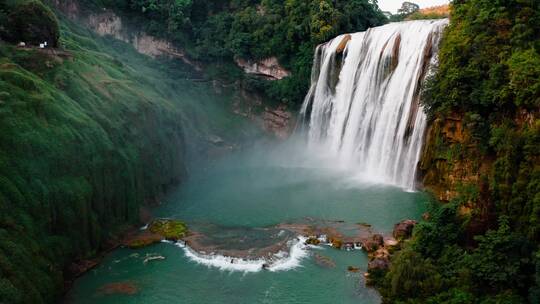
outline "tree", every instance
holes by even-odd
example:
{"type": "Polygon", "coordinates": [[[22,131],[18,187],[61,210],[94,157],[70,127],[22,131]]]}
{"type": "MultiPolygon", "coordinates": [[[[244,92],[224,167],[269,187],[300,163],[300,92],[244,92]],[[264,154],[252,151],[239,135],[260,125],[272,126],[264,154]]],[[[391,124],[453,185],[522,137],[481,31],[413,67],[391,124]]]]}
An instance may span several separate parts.
{"type": "Polygon", "coordinates": [[[403,1],[402,6],[399,10],[398,8],[398,14],[406,16],[416,12],[420,9],[418,4],[410,2],[404,2],[403,1]]]}

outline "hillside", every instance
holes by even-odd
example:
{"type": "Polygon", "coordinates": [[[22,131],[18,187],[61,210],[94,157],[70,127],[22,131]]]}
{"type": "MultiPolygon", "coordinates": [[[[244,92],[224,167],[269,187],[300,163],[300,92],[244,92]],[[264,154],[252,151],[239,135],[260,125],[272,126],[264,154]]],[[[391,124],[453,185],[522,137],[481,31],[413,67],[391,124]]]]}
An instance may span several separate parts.
{"type": "MultiPolygon", "coordinates": [[[[59,30],[59,48],[38,49],[29,39],[26,48],[0,41],[0,153],[0,299],[0,303],[52,303],[64,291],[64,279],[70,279],[72,262],[94,257],[100,250],[111,247],[110,241],[130,225],[139,223],[139,210],[141,206],[157,204],[168,190],[183,180],[187,169],[186,158],[189,153],[204,154],[204,145],[212,145],[207,137],[218,135],[227,140],[226,128],[239,123],[228,115],[229,104],[216,103],[216,96],[206,83],[196,84],[188,80],[192,71],[180,64],[158,61],[138,54],[130,45],[107,38],[101,38],[60,16],[59,22],[53,14],[48,25],[59,30]]],[[[36,1],[26,1],[39,10],[51,11],[36,1]]],[[[3,7],[9,13],[17,10],[3,7]]]]}

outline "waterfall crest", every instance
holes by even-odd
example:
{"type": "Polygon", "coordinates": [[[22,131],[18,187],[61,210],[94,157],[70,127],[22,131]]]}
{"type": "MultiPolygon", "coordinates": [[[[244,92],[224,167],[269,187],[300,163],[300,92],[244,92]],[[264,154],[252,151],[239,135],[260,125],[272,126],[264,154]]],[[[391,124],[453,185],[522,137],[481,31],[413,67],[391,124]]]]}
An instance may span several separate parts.
{"type": "Polygon", "coordinates": [[[312,83],[301,110],[302,122],[307,134],[308,146],[330,154],[337,165],[356,170],[372,181],[392,184],[409,189],[415,189],[416,170],[419,159],[426,127],[426,116],[419,102],[420,88],[423,81],[437,59],[438,44],[444,27],[449,23],[447,19],[393,23],[358,33],[342,35],[324,44],[317,47],[312,72],[312,83]]]}

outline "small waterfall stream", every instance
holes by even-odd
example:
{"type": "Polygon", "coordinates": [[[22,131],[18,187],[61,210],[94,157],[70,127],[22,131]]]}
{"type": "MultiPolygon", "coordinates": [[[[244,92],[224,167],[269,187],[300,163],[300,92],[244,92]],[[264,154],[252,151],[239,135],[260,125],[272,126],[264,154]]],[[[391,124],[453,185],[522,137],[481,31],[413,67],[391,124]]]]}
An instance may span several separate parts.
{"type": "Polygon", "coordinates": [[[448,19],[438,20],[414,21],[394,23],[370,29],[365,32],[341,35],[325,44],[317,46],[312,75],[312,84],[301,110],[303,125],[307,130],[308,146],[316,151],[323,151],[330,154],[337,165],[356,170],[371,181],[393,184],[408,189],[414,189],[415,185],[416,171],[426,127],[426,116],[419,102],[421,84],[437,59],[438,44],[444,27],[448,24],[448,19]]]}

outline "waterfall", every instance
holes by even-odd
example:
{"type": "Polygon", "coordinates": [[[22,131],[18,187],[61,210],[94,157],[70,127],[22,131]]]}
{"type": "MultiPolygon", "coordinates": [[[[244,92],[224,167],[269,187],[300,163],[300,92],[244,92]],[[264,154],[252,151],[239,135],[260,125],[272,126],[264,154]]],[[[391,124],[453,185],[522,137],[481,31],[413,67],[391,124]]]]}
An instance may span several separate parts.
{"type": "Polygon", "coordinates": [[[307,133],[308,147],[329,153],[336,164],[357,171],[369,180],[396,185],[408,189],[415,189],[416,173],[422,147],[426,124],[426,116],[419,101],[421,84],[437,59],[438,45],[442,31],[448,23],[447,19],[437,20],[413,21],[392,23],[363,32],[343,35],[317,47],[312,74],[312,84],[301,110],[303,125],[307,133]]]}

